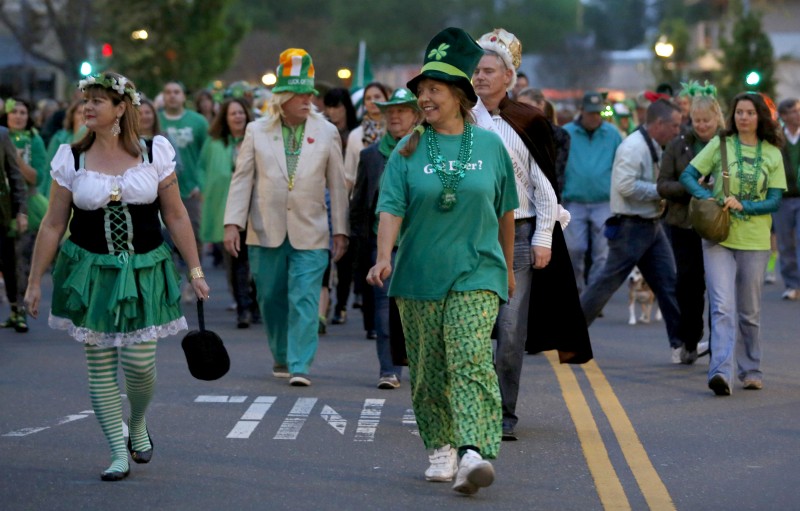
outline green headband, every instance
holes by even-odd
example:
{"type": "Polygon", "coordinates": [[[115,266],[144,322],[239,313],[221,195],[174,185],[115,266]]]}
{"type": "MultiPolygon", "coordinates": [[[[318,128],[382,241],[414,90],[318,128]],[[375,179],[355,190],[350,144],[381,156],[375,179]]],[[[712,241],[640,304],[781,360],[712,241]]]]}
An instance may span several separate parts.
{"type": "Polygon", "coordinates": [[[682,89],[678,96],[686,96],[690,97],[699,96],[710,96],[716,98],[717,94],[717,88],[706,80],[703,86],[701,86],[698,81],[694,80],[687,83],[681,82],[682,89]]]}

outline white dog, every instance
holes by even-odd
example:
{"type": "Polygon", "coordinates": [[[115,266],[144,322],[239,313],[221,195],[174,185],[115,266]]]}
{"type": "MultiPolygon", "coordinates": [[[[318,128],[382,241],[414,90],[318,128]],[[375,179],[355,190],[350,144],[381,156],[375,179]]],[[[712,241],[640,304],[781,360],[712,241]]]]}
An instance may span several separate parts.
{"type": "Polygon", "coordinates": [[[629,299],[628,303],[629,309],[629,316],[628,325],[635,325],[637,321],[635,308],[637,303],[641,305],[641,313],[638,319],[639,322],[646,323],[650,322],[653,309],[655,307],[655,320],[659,322],[662,318],[661,313],[652,290],[644,279],[638,267],[634,268],[627,278],[629,293],[629,299]]]}

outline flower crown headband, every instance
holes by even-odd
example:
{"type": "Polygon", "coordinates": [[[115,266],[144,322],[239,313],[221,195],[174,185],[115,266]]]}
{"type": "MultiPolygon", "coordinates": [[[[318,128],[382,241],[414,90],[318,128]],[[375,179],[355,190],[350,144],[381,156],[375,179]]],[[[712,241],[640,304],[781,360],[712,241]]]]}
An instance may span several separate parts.
{"type": "Polygon", "coordinates": [[[88,87],[98,85],[105,88],[114,90],[123,96],[127,94],[130,98],[133,105],[138,107],[141,103],[141,95],[128,80],[128,79],[122,76],[118,78],[101,74],[93,74],[80,81],[78,87],[84,93],[88,87]]]}
{"type": "Polygon", "coordinates": [[[712,84],[710,84],[707,80],[702,87],[698,81],[691,81],[687,83],[681,82],[682,89],[678,96],[686,96],[690,97],[699,96],[710,96],[716,99],[717,93],[717,88],[712,84]]]}

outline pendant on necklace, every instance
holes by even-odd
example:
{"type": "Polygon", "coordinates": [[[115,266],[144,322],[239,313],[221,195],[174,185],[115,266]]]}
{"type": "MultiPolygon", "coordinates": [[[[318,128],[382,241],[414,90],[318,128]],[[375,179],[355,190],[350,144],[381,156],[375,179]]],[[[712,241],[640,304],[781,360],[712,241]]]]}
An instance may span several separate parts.
{"type": "Polygon", "coordinates": [[[113,201],[120,201],[121,197],[121,190],[118,183],[115,183],[112,187],[110,193],[110,200],[113,201]]]}
{"type": "Polygon", "coordinates": [[[443,190],[440,196],[438,206],[441,211],[446,212],[451,211],[455,205],[457,201],[456,194],[454,189],[446,186],[443,190]]]}

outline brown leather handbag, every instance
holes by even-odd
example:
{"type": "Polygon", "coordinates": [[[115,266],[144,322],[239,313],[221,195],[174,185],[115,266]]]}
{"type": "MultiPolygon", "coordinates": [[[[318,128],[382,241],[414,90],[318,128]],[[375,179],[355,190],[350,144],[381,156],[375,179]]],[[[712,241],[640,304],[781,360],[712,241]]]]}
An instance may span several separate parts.
{"type": "MultiPolygon", "coordinates": [[[[730,225],[730,211],[722,207],[716,200],[698,199],[692,196],[689,206],[689,220],[694,230],[703,238],[716,243],[724,242],[729,235],[730,225]]],[[[730,191],[726,137],[720,134],[721,164],[724,196],[729,197],[730,191]]]]}

